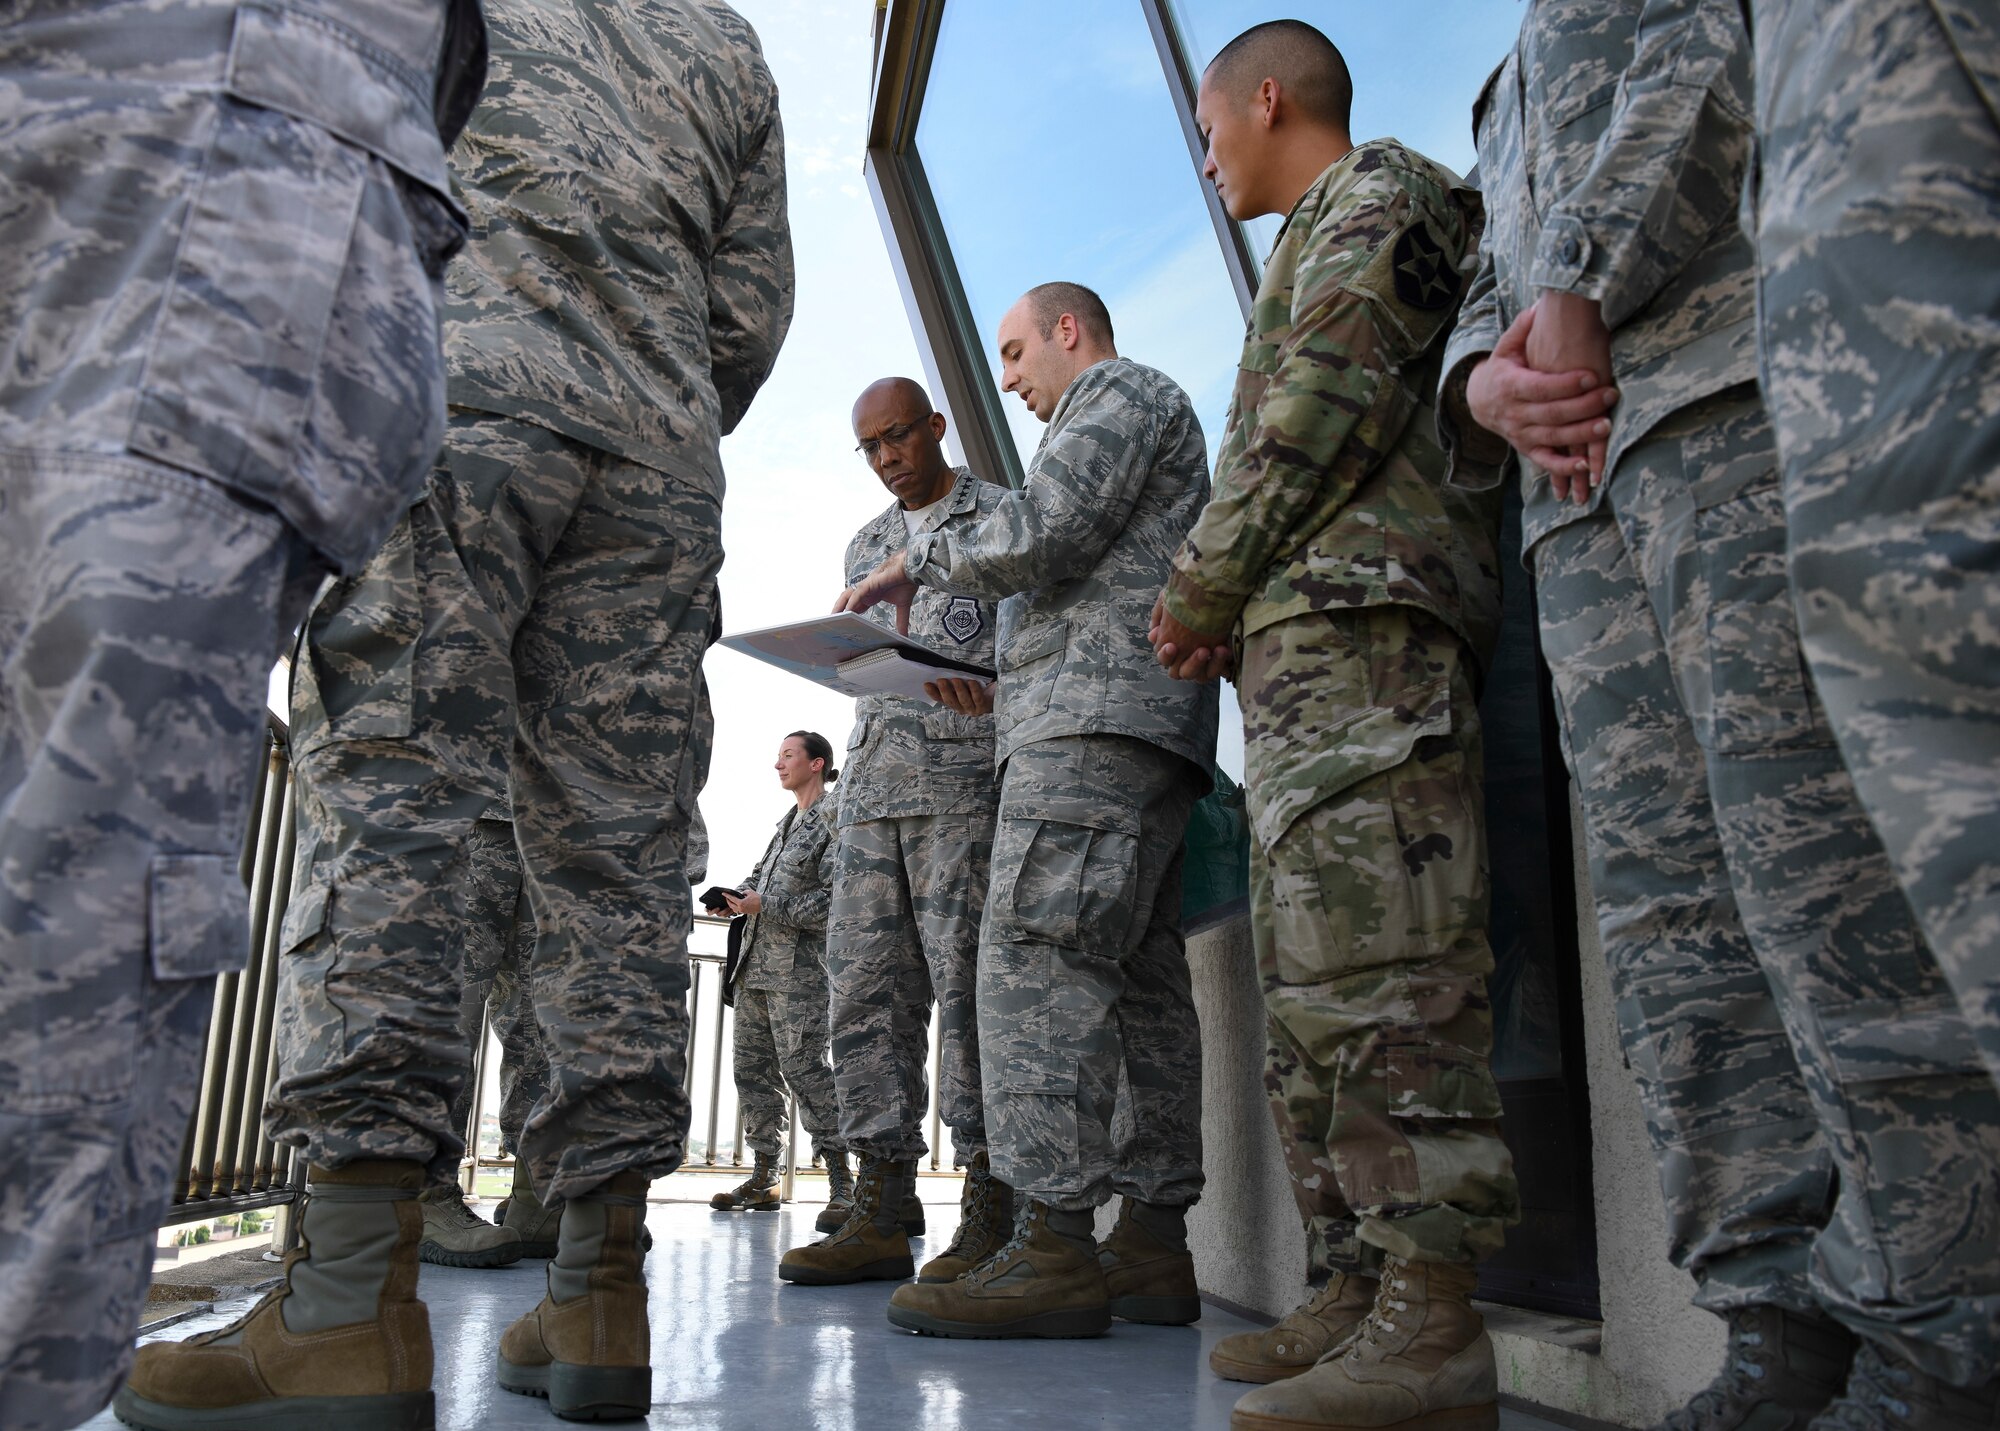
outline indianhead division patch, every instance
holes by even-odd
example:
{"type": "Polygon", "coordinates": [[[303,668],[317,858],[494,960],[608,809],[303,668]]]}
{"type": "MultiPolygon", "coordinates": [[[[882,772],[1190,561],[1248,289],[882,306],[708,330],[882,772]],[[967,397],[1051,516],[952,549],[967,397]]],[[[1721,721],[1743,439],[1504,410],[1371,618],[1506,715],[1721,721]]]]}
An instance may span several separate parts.
{"type": "Polygon", "coordinates": [[[942,618],[942,624],[945,632],[961,645],[968,643],[980,634],[984,625],[984,619],[977,599],[969,597],[954,597],[950,601],[942,618]]]}
{"type": "Polygon", "coordinates": [[[1461,280],[1458,273],[1447,261],[1442,246],[1435,241],[1424,223],[1418,222],[1405,230],[1396,242],[1393,255],[1394,286],[1398,298],[1413,308],[1425,311],[1446,309],[1458,298],[1461,280]]]}

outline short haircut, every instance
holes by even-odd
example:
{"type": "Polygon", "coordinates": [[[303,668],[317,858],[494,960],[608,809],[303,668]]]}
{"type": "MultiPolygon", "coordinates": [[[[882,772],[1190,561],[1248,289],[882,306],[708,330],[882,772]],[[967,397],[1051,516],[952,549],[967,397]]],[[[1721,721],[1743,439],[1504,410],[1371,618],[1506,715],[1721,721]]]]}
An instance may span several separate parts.
{"type": "Polygon", "coordinates": [[[1204,72],[1213,86],[1222,93],[1246,91],[1268,78],[1277,80],[1284,95],[1312,121],[1346,133],[1350,127],[1353,91],[1350,73],[1341,52],[1321,31],[1301,20],[1285,19],[1258,24],[1242,33],[1220,50],[1204,72]]]}
{"type": "Polygon", "coordinates": [[[1087,287],[1068,281],[1054,281],[1034,286],[1025,295],[1038,332],[1047,338],[1065,312],[1073,316],[1084,333],[1107,346],[1114,345],[1113,325],[1108,310],[1099,295],[1087,287]]]}

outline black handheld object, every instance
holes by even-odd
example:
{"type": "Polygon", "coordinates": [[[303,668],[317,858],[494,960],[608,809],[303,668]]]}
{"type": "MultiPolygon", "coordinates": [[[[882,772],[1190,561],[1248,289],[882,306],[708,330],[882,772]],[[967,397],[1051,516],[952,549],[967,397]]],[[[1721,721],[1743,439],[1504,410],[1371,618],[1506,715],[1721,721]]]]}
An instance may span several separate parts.
{"type": "Polygon", "coordinates": [[[718,885],[711,886],[700,894],[699,903],[706,909],[712,912],[719,912],[726,909],[726,898],[740,898],[742,890],[718,885]]]}

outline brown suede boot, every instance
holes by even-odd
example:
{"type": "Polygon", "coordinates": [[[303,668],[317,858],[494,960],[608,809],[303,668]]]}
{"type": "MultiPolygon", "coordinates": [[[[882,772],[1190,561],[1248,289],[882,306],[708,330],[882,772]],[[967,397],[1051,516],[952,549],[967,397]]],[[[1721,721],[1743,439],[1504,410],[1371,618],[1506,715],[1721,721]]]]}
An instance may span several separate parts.
{"type": "Polygon", "coordinates": [[[416,1297],[423,1215],[418,1200],[426,1178],[423,1163],[397,1160],[360,1160],[336,1169],[310,1168],[300,1247],[285,1259],[285,1281],[230,1327],[177,1342],[140,1347],[130,1378],[113,1403],[119,1420],[147,1431],[190,1431],[200,1427],[269,1428],[273,1431],[429,1431],[435,1425],[428,1309],[416,1297]]]}
{"type": "Polygon", "coordinates": [[[1023,1199],[1014,1237],[992,1257],[961,1278],[947,1283],[914,1283],[898,1288],[890,1300],[887,1317],[895,1325],[925,1334],[964,1338],[1081,1337],[1101,1335],[1111,1324],[1108,1295],[1091,1228],[1095,1218],[1090,1211],[1060,1212],[1037,1200],[1023,1199]]]}
{"type": "Polygon", "coordinates": [[[961,1216],[953,1241],[940,1255],[927,1261],[916,1278],[921,1283],[952,1282],[998,1251],[1011,1238],[1014,1222],[1013,1190],[991,1173],[988,1153],[981,1149],[968,1165],[961,1193],[961,1216]]]}
{"type": "Polygon", "coordinates": [[[548,1270],[548,1292],[536,1308],[511,1325],[500,1342],[497,1369],[499,1384],[511,1392],[546,1397],[557,1417],[572,1420],[642,1419],[650,1408],[650,1336],[640,1240],[648,1181],[640,1172],[622,1172],[588,1194],[565,1201],[557,1253],[548,1270]]]}
{"type": "Polygon", "coordinates": [[[524,1160],[517,1155],[510,1195],[503,1204],[505,1210],[499,1221],[520,1238],[520,1258],[551,1259],[556,1254],[563,1203],[559,1200],[544,1204],[535,1190],[531,1173],[524,1160]]]}
{"type": "Polygon", "coordinates": [[[1268,1330],[1234,1334],[1219,1341],[1210,1353],[1209,1364],[1218,1377],[1242,1382],[1269,1383],[1301,1374],[1348,1335],[1371,1309],[1379,1289],[1377,1280],[1354,1273],[1334,1273],[1326,1286],[1268,1330]]]}
{"type": "Polygon", "coordinates": [[[734,1188],[711,1196],[711,1207],[718,1211],[743,1211],[776,1212],[781,1206],[778,1165],[774,1155],[756,1151],[753,1156],[753,1168],[748,1178],[734,1188]]]}
{"type": "Polygon", "coordinates": [[[834,1151],[825,1155],[828,1183],[828,1203],[815,1220],[815,1230],[824,1233],[837,1231],[843,1226],[852,1212],[854,1182],[845,1151],[834,1151]]]}
{"type": "Polygon", "coordinates": [[[1098,1251],[1098,1260],[1104,1271],[1112,1316],[1125,1320],[1158,1325],[1184,1325],[1197,1321],[1202,1311],[1191,1252],[1186,1248],[1185,1207],[1171,1208],[1142,1204],[1126,1196],[1112,1232],[1098,1251]]]}
{"type": "Polygon", "coordinates": [[[777,1273],[781,1279],[801,1285],[839,1285],[868,1280],[901,1280],[912,1275],[914,1268],[908,1236],[897,1214],[910,1176],[907,1166],[864,1155],[853,1193],[853,1209],[841,1228],[818,1241],[786,1251],[777,1273]]]}
{"type": "Polygon", "coordinates": [[[420,1200],[424,1221],[424,1234],[419,1247],[419,1258],[426,1263],[466,1268],[498,1268],[512,1265],[523,1256],[518,1232],[489,1223],[472,1211],[455,1183],[426,1189],[420,1200]]]}
{"type": "Polygon", "coordinates": [[[1476,1276],[1472,1265],[1410,1262],[1386,1258],[1375,1304],[1344,1345],[1305,1372],[1248,1393],[1235,1404],[1231,1431],[1386,1431],[1497,1431],[1497,1376],[1493,1348],[1480,1316],[1469,1304],[1476,1276]]]}

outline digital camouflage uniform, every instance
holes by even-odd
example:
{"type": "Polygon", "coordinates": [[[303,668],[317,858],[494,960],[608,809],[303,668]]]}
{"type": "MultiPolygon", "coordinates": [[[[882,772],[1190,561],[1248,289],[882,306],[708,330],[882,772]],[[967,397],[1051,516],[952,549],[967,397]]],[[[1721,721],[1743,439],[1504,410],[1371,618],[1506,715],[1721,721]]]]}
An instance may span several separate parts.
{"type": "MultiPolygon", "coordinates": [[[[1478,138],[1492,216],[1480,274],[1446,366],[1470,366],[1541,287],[1565,288],[1602,302],[1619,392],[1605,482],[1587,515],[1563,511],[1539,475],[1525,484],[1530,549],[1568,759],[1583,805],[1593,887],[1628,1060],[1637,1074],[1662,1172],[1672,1258],[1699,1281],[1698,1303],[1717,1311],[1762,1303],[1828,1313],[1922,1360],[1993,1352],[1996,1210],[1978,1173],[2000,1156],[1993,1089],[1867,823],[1799,659],[1770,426],[1753,388],[1752,254],[1735,220],[1747,150],[1749,65],[1733,0],[1595,0],[1531,7],[1518,50],[1489,86],[1478,138]]],[[[1461,459],[1459,480],[1498,480],[1498,470],[1461,459]]]]}
{"type": "MultiPolygon", "coordinates": [[[[952,1131],[956,1161],[963,1165],[985,1146],[975,1002],[979,926],[986,895],[997,798],[992,716],[966,717],[926,698],[876,693],[860,698],[841,775],[840,828],[827,947],[834,1067],[843,1139],[859,1152],[892,1161],[912,1161],[927,1151],[920,1126],[926,1109],[929,1012],[935,998],[940,1023],[940,1118],[952,1131]]],[[[991,601],[921,588],[913,601],[908,634],[940,650],[990,669],[995,657],[996,609],[991,601]]],[[[920,513],[919,531],[972,527],[999,503],[1004,490],[959,467],[952,489],[920,513]]],[[[909,534],[900,504],[894,504],[859,531],[846,549],[845,572],[850,587],[906,543],[909,534]]],[[[894,629],[895,609],[883,603],[866,615],[894,629]]]]}
{"type": "Polygon", "coordinates": [[[477,93],[484,41],[473,4],[296,1],[281,7],[202,0],[12,6],[0,31],[0,1029],[0,1423],[14,1431],[74,1425],[99,1409],[130,1364],[134,1329],[197,1086],[215,975],[244,967],[249,919],[236,864],[263,747],[268,672],[325,569],[357,564],[391,525],[435,455],[443,413],[438,274],[464,236],[442,153],[477,93]]]}
{"type": "Polygon", "coordinates": [[[734,984],[733,1067],[746,1144],[782,1164],[787,1124],[786,1088],[798,1099],[800,1124],[811,1139],[815,1153],[843,1150],[835,1085],[829,1063],[829,991],[825,960],[836,851],[838,797],[831,788],[804,811],[788,810],[744,887],[759,892],[762,908],[745,920],[734,984]]]}
{"type": "Polygon", "coordinates": [[[1209,786],[1218,707],[1215,689],[1176,682],[1154,662],[1145,632],[1172,554],[1209,493],[1203,436],[1186,394],[1162,373],[1117,357],[1080,373],[1061,395],[1021,490],[1007,491],[978,523],[920,533],[907,545],[906,570],[922,587],[1000,601],[995,722],[1001,787],[988,896],[982,919],[976,993],[982,1084],[993,1173],[1010,1187],[1059,1209],[1092,1208],[1115,1192],[1159,1204],[1191,1204],[1200,1194],[1200,1044],[1181,927],[1181,844],[1191,808],[1209,786]],[[1131,1134],[1120,1146],[1111,1131],[1122,1075],[1130,1100],[1131,1134]]]}
{"type": "Polygon", "coordinates": [[[1520,1206],[1491,1069],[1490,949],[1478,688],[1499,627],[1498,500],[1446,490],[1429,407],[1440,351],[1465,285],[1461,270],[1480,232],[1479,200],[1451,174],[1390,139],[1362,144],[1327,169],[1294,206],[1264,268],[1217,464],[1217,492],[1177,557],[1165,594],[1167,612],[1201,633],[1237,633],[1251,827],[1252,924],[1269,1019],[1266,1085],[1308,1234],[1309,1279],[1379,1266],[1383,1251],[1417,1261],[1472,1262],[1498,1249],[1520,1206]]]}
{"type": "Polygon", "coordinates": [[[468,1070],[446,871],[497,793],[509,796],[537,931],[531,988],[551,1067],[549,1093],[526,1118],[520,1149],[545,1200],[576,1198],[623,1169],[660,1177],[681,1161],[686,1125],[687,829],[710,749],[699,666],[713,629],[719,561],[719,433],[734,426],[769,369],[790,317],[792,282],[776,96],[752,31],[722,3],[496,2],[487,8],[496,54],[492,82],[454,165],[474,239],[451,279],[447,334],[452,410],[443,459],[400,532],[360,576],[333,588],[313,613],[293,679],[301,839],[281,963],[280,1075],[267,1116],[272,1133],[332,1167],[360,1157],[429,1159],[460,1139],[448,1113],[468,1070]]]}
{"type": "Polygon", "coordinates": [[[1790,565],[1805,657],[1863,804],[1971,1028],[1988,1071],[2000,1080],[2000,581],[2000,257],[2000,17],[1986,0],[1753,0],[1760,177],[1755,198],[1761,293],[1761,375],[1780,450],[1790,565]]]}

